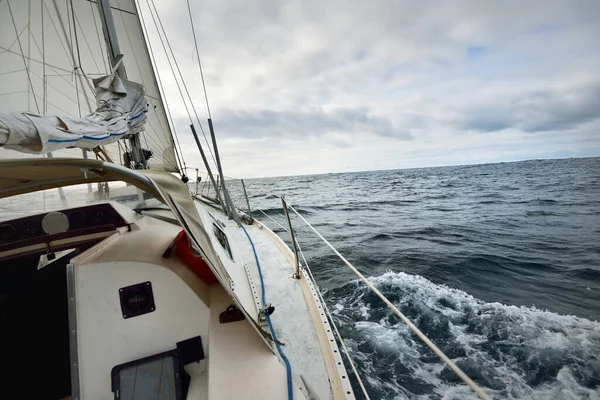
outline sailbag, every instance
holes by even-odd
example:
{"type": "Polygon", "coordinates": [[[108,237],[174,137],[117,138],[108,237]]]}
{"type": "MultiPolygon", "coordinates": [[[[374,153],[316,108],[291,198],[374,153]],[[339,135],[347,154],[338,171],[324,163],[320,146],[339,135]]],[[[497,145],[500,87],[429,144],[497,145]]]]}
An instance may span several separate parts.
{"type": "Polygon", "coordinates": [[[143,85],[121,79],[116,72],[120,63],[113,67],[112,74],[92,80],[96,93],[96,111],[81,118],[75,118],[67,116],[42,116],[30,113],[18,113],[6,114],[0,113],[0,146],[22,152],[37,154],[52,152],[62,148],[75,147],[90,149],[112,143],[126,136],[137,134],[142,131],[147,118],[148,105],[144,93],[143,85]]]}

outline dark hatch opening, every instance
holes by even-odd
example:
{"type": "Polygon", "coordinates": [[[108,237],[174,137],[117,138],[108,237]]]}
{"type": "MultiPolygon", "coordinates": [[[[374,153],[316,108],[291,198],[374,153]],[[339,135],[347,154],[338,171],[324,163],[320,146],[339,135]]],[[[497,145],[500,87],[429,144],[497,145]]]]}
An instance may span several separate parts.
{"type": "Polygon", "coordinates": [[[0,262],[0,350],[3,366],[0,376],[0,383],[3,398],[29,398],[55,400],[71,395],[68,308],[66,266],[71,258],[77,253],[74,249],[72,253],[67,254],[41,269],[37,270],[40,256],[37,254],[0,262]]]}

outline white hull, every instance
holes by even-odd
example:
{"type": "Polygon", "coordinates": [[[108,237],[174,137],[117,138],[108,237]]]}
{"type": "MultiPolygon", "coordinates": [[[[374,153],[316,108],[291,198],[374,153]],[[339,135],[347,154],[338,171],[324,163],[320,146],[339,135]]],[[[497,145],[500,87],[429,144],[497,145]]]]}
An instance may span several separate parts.
{"type": "MultiPolygon", "coordinates": [[[[222,266],[218,276],[222,283],[207,284],[185,264],[176,249],[165,258],[165,253],[181,230],[181,218],[167,209],[136,212],[116,202],[94,202],[121,223],[101,223],[104,231],[98,234],[79,234],[69,226],[59,241],[51,239],[54,233],[40,236],[42,243],[21,247],[17,240],[4,251],[0,242],[0,269],[25,257],[25,250],[35,257],[47,253],[49,248],[81,248],[80,254],[56,252],[61,256],[35,273],[67,268],[67,287],[58,285],[55,290],[68,292],[69,324],[70,369],[62,371],[58,367],[52,374],[70,374],[72,399],[112,399],[116,396],[113,368],[176,349],[177,343],[200,336],[204,359],[184,365],[190,379],[186,399],[288,399],[288,386],[286,369],[260,316],[262,306],[260,281],[252,247],[242,228],[218,210],[197,200],[193,203],[199,215],[198,222],[204,227],[213,252],[222,266]],[[146,282],[152,287],[154,305],[151,311],[135,317],[127,316],[120,293],[121,289],[146,282]],[[231,304],[245,309],[246,319],[222,324],[218,318],[231,304]],[[213,223],[224,232],[230,245],[231,258],[213,231],[213,223]]],[[[304,272],[301,279],[293,279],[294,259],[290,250],[268,227],[257,222],[246,227],[256,249],[262,269],[267,301],[275,307],[271,319],[278,339],[291,365],[294,399],[348,399],[354,397],[340,354],[319,300],[315,285],[304,272]]],[[[21,309],[21,313],[33,313],[27,329],[42,332],[49,326],[36,325],[35,310],[21,309]]],[[[27,393],[27,388],[19,387],[21,397],[27,398],[37,392],[27,393]]],[[[4,325],[1,329],[18,330],[22,327],[4,325]]],[[[45,218],[49,214],[44,213],[30,218],[45,218]]],[[[61,212],[68,215],[76,211],[67,209],[61,212]]],[[[98,215],[91,213],[86,221],[90,221],[98,215]]]]}

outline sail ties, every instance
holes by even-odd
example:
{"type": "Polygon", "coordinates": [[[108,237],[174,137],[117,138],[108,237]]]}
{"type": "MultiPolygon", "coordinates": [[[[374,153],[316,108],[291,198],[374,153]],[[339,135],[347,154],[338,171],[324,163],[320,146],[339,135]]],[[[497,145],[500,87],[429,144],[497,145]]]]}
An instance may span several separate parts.
{"type": "Polygon", "coordinates": [[[67,116],[43,116],[31,113],[16,113],[6,114],[0,113],[0,147],[4,147],[21,152],[33,154],[41,154],[69,147],[92,149],[98,146],[112,143],[122,138],[128,138],[143,131],[147,118],[148,104],[144,91],[143,85],[120,78],[116,72],[122,61],[122,57],[113,67],[111,74],[93,80],[93,84],[96,94],[96,110],[89,115],[79,118],[67,116]]]}

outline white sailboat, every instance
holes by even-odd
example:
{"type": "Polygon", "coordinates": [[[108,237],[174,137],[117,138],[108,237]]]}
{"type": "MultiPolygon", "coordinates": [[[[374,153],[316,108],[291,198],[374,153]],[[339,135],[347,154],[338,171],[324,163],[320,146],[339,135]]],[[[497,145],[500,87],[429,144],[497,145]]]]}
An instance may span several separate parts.
{"type": "Polygon", "coordinates": [[[3,148],[0,164],[0,195],[4,212],[0,228],[0,259],[3,362],[10,367],[3,384],[15,398],[132,399],[209,399],[354,398],[347,374],[311,278],[304,272],[295,278],[297,261],[287,245],[259,222],[244,227],[228,217],[235,210],[193,199],[186,185],[171,173],[183,173],[172,130],[145,39],[139,5],[130,0],[91,1],[2,1],[0,44],[0,142],[3,148]],[[43,378],[32,380],[25,368],[25,362],[43,378]]]}
{"type": "MultiPolygon", "coordinates": [[[[194,134],[210,178],[214,196],[192,196],[186,184],[185,165],[150,46],[148,27],[155,27],[169,63],[176,61],[153,1],[115,0],[0,0],[0,250],[0,345],[6,372],[2,376],[3,396],[10,398],[61,399],[354,399],[355,395],[334,334],[336,330],[306,265],[301,266],[292,232],[292,250],[266,226],[239,211],[226,188],[211,121],[212,144],[217,172],[215,178],[194,127],[194,134]]],[[[179,89],[186,107],[192,101],[185,87],[179,89]]],[[[455,371],[460,371],[450,360],[446,360],[455,371]]],[[[467,377],[465,382],[478,389],[467,377]]]]}

